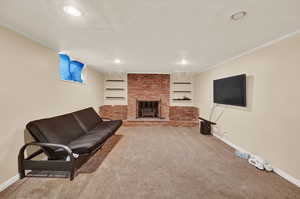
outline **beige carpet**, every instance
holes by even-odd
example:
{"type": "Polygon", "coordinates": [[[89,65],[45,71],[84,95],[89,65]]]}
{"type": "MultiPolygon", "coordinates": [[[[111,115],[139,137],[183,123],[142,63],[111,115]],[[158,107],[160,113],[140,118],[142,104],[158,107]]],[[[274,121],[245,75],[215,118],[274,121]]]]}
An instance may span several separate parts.
{"type": "Polygon", "coordinates": [[[174,127],[128,127],[120,129],[118,135],[109,140],[101,151],[100,151],[79,171],[73,182],[66,179],[32,178],[26,178],[13,185],[0,194],[0,198],[20,198],[40,199],[45,198],[66,199],[77,198],[90,199],[94,198],[101,199],[215,199],[295,199],[300,198],[300,189],[275,174],[260,171],[251,166],[244,160],[235,157],[232,149],[214,137],[208,137],[199,134],[198,129],[174,127]]]}

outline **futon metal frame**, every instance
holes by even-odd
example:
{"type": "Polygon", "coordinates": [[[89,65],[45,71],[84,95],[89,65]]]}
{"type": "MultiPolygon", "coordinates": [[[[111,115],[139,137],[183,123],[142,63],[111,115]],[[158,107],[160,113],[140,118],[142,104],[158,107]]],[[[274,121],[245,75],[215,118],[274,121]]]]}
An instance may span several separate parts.
{"type": "Polygon", "coordinates": [[[75,171],[78,169],[94,155],[103,145],[103,144],[96,149],[92,153],[86,154],[81,154],[75,158],[71,150],[68,146],[60,144],[46,143],[33,142],[25,144],[20,150],[18,157],[18,171],[21,179],[26,177],[25,172],[27,170],[36,171],[34,170],[43,171],[65,171],[70,173],[69,178],[71,181],[74,179],[75,171]],[[49,158],[48,151],[54,148],[60,148],[68,154],[69,158],[68,160],[60,159],[53,159],[49,158]],[[28,146],[37,146],[41,148],[25,158],[24,153],[28,146]],[[33,158],[43,153],[47,155],[47,160],[33,160],[33,158]]]}

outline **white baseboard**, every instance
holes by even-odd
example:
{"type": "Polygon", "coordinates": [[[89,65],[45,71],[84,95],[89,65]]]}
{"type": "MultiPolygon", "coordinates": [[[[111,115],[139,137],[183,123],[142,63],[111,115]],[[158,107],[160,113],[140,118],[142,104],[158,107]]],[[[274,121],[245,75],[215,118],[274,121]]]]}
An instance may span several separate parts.
{"type": "MultiPolygon", "coordinates": [[[[20,175],[18,174],[14,176],[9,179],[1,184],[0,185],[0,192],[1,192],[11,185],[13,184],[20,179],[20,175]]],[[[30,170],[25,170],[25,176],[29,171],[30,170]]],[[[42,158],[42,160],[47,160],[47,157],[43,157],[45,158],[42,158]]]]}
{"type": "MultiPolygon", "coordinates": [[[[277,168],[273,168],[274,173],[275,173],[282,177],[288,181],[294,184],[299,187],[300,187],[300,180],[279,169],[277,168]]],[[[248,153],[248,154],[253,155],[254,155],[253,153],[249,152],[238,146],[234,144],[222,137],[216,134],[213,134],[213,136],[214,136],[222,141],[226,144],[237,150],[248,153]]]]}
{"type": "Polygon", "coordinates": [[[6,181],[4,183],[0,184],[0,192],[1,192],[14,183],[20,179],[20,177],[18,173],[17,175],[16,175],[12,177],[6,181]]]}
{"type": "Polygon", "coordinates": [[[275,168],[273,169],[275,173],[279,175],[288,181],[296,185],[296,186],[300,187],[300,180],[299,180],[285,172],[277,168],[275,168]]]}
{"type": "Polygon", "coordinates": [[[216,134],[214,134],[212,135],[216,137],[228,145],[237,150],[243,152],[247,153],[252,156],[255,155],[251,153],[236,145],[227,140],[220,136],[216,134]]]}

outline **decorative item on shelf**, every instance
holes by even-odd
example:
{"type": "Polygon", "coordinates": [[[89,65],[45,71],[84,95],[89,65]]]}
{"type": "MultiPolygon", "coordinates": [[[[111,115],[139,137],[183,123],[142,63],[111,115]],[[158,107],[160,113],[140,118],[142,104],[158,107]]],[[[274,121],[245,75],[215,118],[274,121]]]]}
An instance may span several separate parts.
{"type": "Polygon", "coordinates": [[[216,125],[216,123],[214,122],[209,121],[203,118],[199,117],[200,121],[201,119],[201,124],[200,133],[206,135],[211,135],[211,125],[216,125]]]}
{"type": "Polygon", "coordinates": [[[191,99],[191,98],[184,96],[181,98],[175,98],[172,100],[176,100],[181,101],[179,100],[186,101],[190,101],[191,99]]]}
{"type": "Polygon", "coordinates": [[[185,96],[184,95],[183,100],[191,100],[191,99],[185,96]]]}

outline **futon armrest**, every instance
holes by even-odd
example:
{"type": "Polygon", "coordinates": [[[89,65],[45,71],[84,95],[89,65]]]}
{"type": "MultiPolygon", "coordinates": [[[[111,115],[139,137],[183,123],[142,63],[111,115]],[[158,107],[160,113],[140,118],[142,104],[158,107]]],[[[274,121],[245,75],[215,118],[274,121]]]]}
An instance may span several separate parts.
{"type": "MultiPolygon", "coordinates": [[[[18,159],[18,168],[19,174],[21,179],[25,177],[25,170],[33,170],[46,171],[50,170],[55,171],[66,171],[70,172],[70,180],[73,180],[75,173],[76,162],[71,150],[68,146],[59,144],[47,143],[32,142],[26,144],[20,149],[18,159]],[[38,146],[45,152],[46,148],[60,148],[67,152],[67,153],[70,158],[71,159],[67,161],[59,160],[53,160],[47,161],[43,160],[39,161],[38,160],[24,159],[24,153],[25,149],[29,146],[38,146]]],[[[28,157],[32,158],[36,156],[36,155],[40,154],[39,150],[28,157]]]]}
{"type": "Polygon", "coordinates": [[[103,120],[113,121],[114,120],[110,118],[106,118],[102,117],[100,118],[103,120]]]}
{"type": "MultiPolygon", "coordinates": [[[[45,148],[61,148],[68,153],[69,157],[70,157],[70,161],[74,161],[74,157],[73,156],[72,151],[68,146],[60,144],[48,143],[30,142],[32,143],[28,143],[24,145],[23,146],[20,150],[19,153],[19,160],[22,159],[24,159],[24,153],[25,149],[29,146],[37,146],[41,147],[44,152],[45,150],[45,148]]],[[[31,155],[30,157],[32,157],[31,155]]]]}

